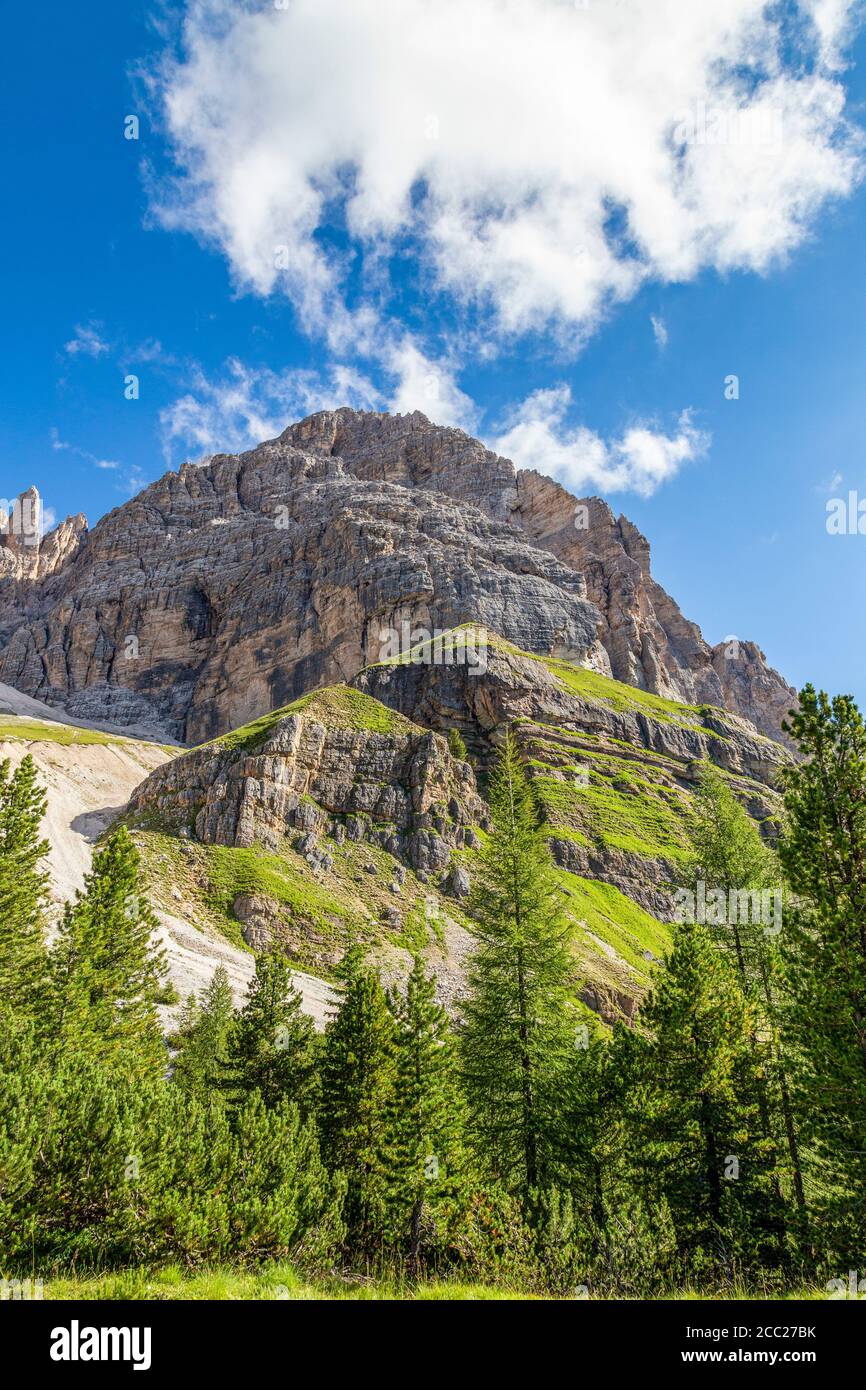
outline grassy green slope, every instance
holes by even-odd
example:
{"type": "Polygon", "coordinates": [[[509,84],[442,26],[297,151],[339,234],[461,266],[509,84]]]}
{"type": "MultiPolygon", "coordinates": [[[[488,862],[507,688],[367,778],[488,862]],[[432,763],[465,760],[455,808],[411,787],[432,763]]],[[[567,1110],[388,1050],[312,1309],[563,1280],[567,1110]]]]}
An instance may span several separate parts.
{"type": "Polygon", "coordinates": [[[294,701],[211,741],[212,745],[252,752],[262,745],[279,722],[291,715],[304,714],[332,728],[342,728],[373,732],[385,735],[419,732],[418,726],[364,693],[345,685],[338,685],[309,693],[294,701]]]}
{"type": "Polygon", "coordinates": [[[8,739],[27,742],[51,742],[66,746],[74,744],[85,745],[119,745],[137,741],[97,730],[44,721],[10,714],[0,716],[0,740],[8,739]]]}
{"type": "Polygon", "coordinates": [[[386,851],[366,843],[320,841],[332,857],[332,869],[317,872],[287,843],[278,854],[259,847],[243,848],[205,845],[141,825],[132,831],[144,859],[157,905],[177,914],[180,903],[196,922],[212,926],[235,945],[245,949],[241,922],[234,909],[239,897],[261,897],[277,905],[281,945],[295,966],[328,979],[343,952],[354,941],[410,951],[440,946],[444,917],[463,923],[461,907],[407,869],[398,893],[393,890],[396,862],[386,851]],[[398,908],[402,921],[395,927],[387,915],[398,908]]]}

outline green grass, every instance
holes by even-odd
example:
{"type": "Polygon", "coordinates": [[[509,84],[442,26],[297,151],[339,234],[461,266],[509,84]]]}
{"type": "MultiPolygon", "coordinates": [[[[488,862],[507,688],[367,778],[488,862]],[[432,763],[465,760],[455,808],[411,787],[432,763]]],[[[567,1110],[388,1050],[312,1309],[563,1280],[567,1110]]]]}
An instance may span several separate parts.
{"type": "Polygon", "coordinates": [[[16,716],[0,717],[0,738],[30,742],[53,742],[66,746],[74,744],[85,745],[106,745],[123,744],[130,741],[120,736],[116,736],[97,730],[39,721],[16,716]]]}
{"type": "Polygon", "coordinates": [[[591,845],[589,837],[582,831],[573,828],[567,825],[553,825],[548,822],[545,828],[545,833],[548,840],[554,840],[569,841],[587,847],[591,845]]]}
{"type": "MultiPolygon", "coordinates": [[[[371,1279],[347,1274],[308,1278],[287,1263],[275,1263],[254,1271],[221,1265],[192,1272],[173,1265],[154,1270],[132,1269],[110,1273],[51,1278],[44,1281],[43,1295],[47,1301],[491,1301],[538,1300],[544,1296],[513,1288],[445,1280],[422,1281],[414,1284],[394,1279],[371,1279]]],[[[805,1285],[781,1291],[771,1286],[760,1288],[736,1283],[711,1290],[688,1286],[674,1287],[650,1301],[735,1300],[753,1301],[826,1300],[827,1292],[825,1285],[805,1285]]],[[[577,1301],[602,1301],[605,1295],[593,1295],[577,1301]]]]}
{"type": "Polygon", "coordinates": [[[684,797],[657,784],[633,777],[627,790],[621,778],[618,786],[593,770],[588,787],[537,774],[533,780],[551,832],[561,831],[584,836],[610,848],[646,858],[676,860],[685,855],[685,822],[688,807],[684,797]]]}
{"type": "Polygon", "coordinates": [[[303,859],[289,851],[284,855],[274,854],[258,847],[242,848],[219,846],[202,846],[209,883],[208,900],[217,911],[233,920],[232,905],[239,895],[257,895],[272,898],[290,910],[292,915],[312,925],[319,932],[339,935],[356,922],[345,901],[316,881],[303,859]]]}
{"type": "Polygon", "coordinates": [[[582,697],[603,702],[619,712],[633,712],[639,710],[658,718],[693,723],[694,717],[700,714],[699,708],[668,699],[606,677],[590,669],[556,658],[538,656],[532,658],[543,663],[569,692],[582,697]]]}
{"type": "Polygon", "coordinates": [[[570,916],[583,921],[591,932],[614,949],[618,955],[642,977],[648,977],[652,965],[643,956],[648,950],[659,961],[670,946],[670,929],[646,912],[612,885],[598,880],[586,879],[565,870],[557,870],[557,877],[567,899],[567,909],[570,916]]]}
{"type": "Polygon", "coordinates": [[[433,1280],[412,1285],[396,1281],[332,1276],[309,1281],[288,1264],[275,1264],[256,1271],[246,1271],[227,1266],[220,1266],[191,1273],[173,1265],[157,1270],[134,1269],[108,1274],[50,1279],[44,1284],[44,1297],[48,1300],[218,1301],[239,1300],[292,1301],[400,1301],[505,1300],[533,1297],[517,1291],[485,1285],[433,1280]]]}
{"type": "Polygon", "coordinates": [[[293,965],[328,980],[334,978],[333,965],[322,956],[356,941],[414,951],[443,942],[441,918],[426,915],[426,901],[432,897],[453,921],[461,922],[464,916],[458,903],[444,898],[432,884],[422,884],[407,866],[400,894],[390,892],[396,863],[390,853],[371,843],[321,841],[333,857],[332,868],[321,881],[302,856],[288,846],[278,854],[259,847],[245,848],[205,845],[193,840],[182,840],[159,829],[138,825],[134,830],[154,897],[168,912],[178,912],[178,902],[171,897],[171,889],[178,888],[192,919],[206,921],[234,945],[247,950],[240,921],[234,916],[233,905],[239,894],[262,896],[282,905],[285,920],[301,943],[289,952],[293,965]],[[403,918],[401,927],[386,926],[383,909],[397,906],[403,918]],[[367,874],[367,864],[376,864],[376,874],[367,874]]]}
{"type": "Polygon", "coordinates": [[[290,704],[273,711],[214,740],[205,746],[217,746],[232,750],[253,751],[265,743],[270,733],[281,720],[296,714],[305,714],[331,728],[347,729],[395,736],[424,733],[421,729],[396,711],[390,709],[371,697],[349,686],[339,685],[308,693],[290,704]]]}
{"type": "Polygon", "coordinates": [[[457,664],[463,664],[467,650],[473,651],[475,643],[466,643],[465,633],[478,633],[478,651],[483,652],[486,646],[507,645],[501,637],[472,622],[467,622],[420,641],[405,651],[376,663],[367,668],[414,664],[440,664],[440,659],[445,657],[447,662],[447,655],[456,651],[460,653],[457,664]]]}

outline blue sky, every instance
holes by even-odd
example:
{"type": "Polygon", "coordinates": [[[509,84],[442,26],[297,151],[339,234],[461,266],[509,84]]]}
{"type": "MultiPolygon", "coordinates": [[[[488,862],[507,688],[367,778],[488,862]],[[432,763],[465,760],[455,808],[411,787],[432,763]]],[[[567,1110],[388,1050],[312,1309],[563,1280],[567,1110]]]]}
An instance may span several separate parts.
{"type": "MultiPolygon", "coordinates": [[[[459,44],[468,71],[454,73],[446,0],[432,29],[422,0],[408,0],[401,30],[385,34],[368,0],[293,0],[294,10],[276,15],[273,5],[120,5],[92,0],[85,11],[60,3],[7,11],[1,94],[8,212],[1,225],[4,340],[0,494],[11,498],[35,481],[55,517],[83,510],[91,522],[182,459],[252,443],[315,408],[340,403],[422,409],[434,419],[459,424],[582,492],[599,492],[643,530],[652,544],[654,574],[713,643],[731,634],[756,640],[788,679],[851,692],[866,706],[866,535],[827,535],[826,500],[866,488],[866,202],[856,130],[866,123],[866,39],[843,0],[771,8],[763,26],[756,0],[729,0],[746,27],[700,28],[636,34],[643,0],[599,0],[588,15],[557,0],[510,0],[499,29],[472,31],[459,44]],[[710,171],[694,162],[686,191],[661,163],[646,187],[660,83],[638,67],[696,74],[677,99],[691,113],[720,52],[752,70],[738,100],[768,90],[785,123],[776,148],[743,151],[731,134],[710,171]],[[567,79],[587,46],[608,84],[567,79]],[[140,376],[140,399],[124,399],[124,375],[140,376]],[[289,273],[273,268],[283,227],[289,273]],[[139,140],[124,139],[124,118],[138,115],[139,140]],[[728,375],[739,377],[739,400],[724,399],[728,375]],[[617,112],[628,106],[632,126],[616,130],[617,112]],[[565,49],[561,85],[549,63],[565,49]],[[402,138],[417,116],[417,142],[402,138]],[[574,25],[598,25],[586,39],[574,25]]],[[[723,107],[732,88],[708,92],[723,107]]]]}

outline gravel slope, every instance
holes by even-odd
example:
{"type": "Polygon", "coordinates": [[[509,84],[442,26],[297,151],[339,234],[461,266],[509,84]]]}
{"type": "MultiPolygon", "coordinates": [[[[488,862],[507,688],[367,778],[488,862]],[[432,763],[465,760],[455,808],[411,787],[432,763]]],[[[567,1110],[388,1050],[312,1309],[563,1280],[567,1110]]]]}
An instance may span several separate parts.
{"type": "MultiPolygon", "coordinates": [[[[49,797],[43,832],[49,843],[48,865],[52,903],[56,911],[81,888],[91,863],[95,842],[126,804],[134,789],[154,769],[172,757],[171,751],[158,744],[128,738],[113,740],[108,733],[105,743],[57,743],[58,720],[46,706],[0,684],[0,714],[4,715],[0,751],[0,762],[8,758],[13,768],[30,752],[49,797]],[[45,721],[44,736],[33,734],[36,719],[45,721]],[[13,732],[20,719],[21,735],[13,732]]],[[[215,932],[165,912],[160,912],[161,936],[166,949],[170,977],[182,1000],[192,991],[203,991],[219,964],[225,965],[237,1002],[242,1001],[255,964],[252,954],[238,949],[215,932]]],[[[312,1016],[318,1027],[323,1027],[334,990],[316,978],[297,971],[296,984],[302,995],[304,1011],[312,1016]]],[[[170,1028],[176,1009],[163,1011],[165,1025],[170,1028]]],[[[79,720],[74,727],[92,729],[99,727],[79,720]]]]}

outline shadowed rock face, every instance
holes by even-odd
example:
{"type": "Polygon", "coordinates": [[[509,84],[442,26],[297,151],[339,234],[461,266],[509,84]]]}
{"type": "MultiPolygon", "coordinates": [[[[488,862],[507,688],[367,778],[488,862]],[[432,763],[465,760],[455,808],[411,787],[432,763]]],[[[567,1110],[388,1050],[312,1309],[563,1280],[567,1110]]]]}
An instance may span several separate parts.
{"type": "Polygon", "coordinates": [[[436,428],[423,415],[391,416],[342,410],[316,414],[248,453],[181,467],[102,519],[90,532],[78,517],[44,539],[38,556],[0,545],[0,680],[81,717],[157,729],[191,743],[211,737],[318,686],[345,680],[383,655],[383,633],[481,623],[528,651],[566,656],[626,682],[680,700],[726,705],[775,738],[794,693],[752,644],[743,644],[740,666],[709,646],[650,575],[648,542],[597,498],[579,504],[561,486],[534,472],[520,471],[459,430],[436,428]]]}

